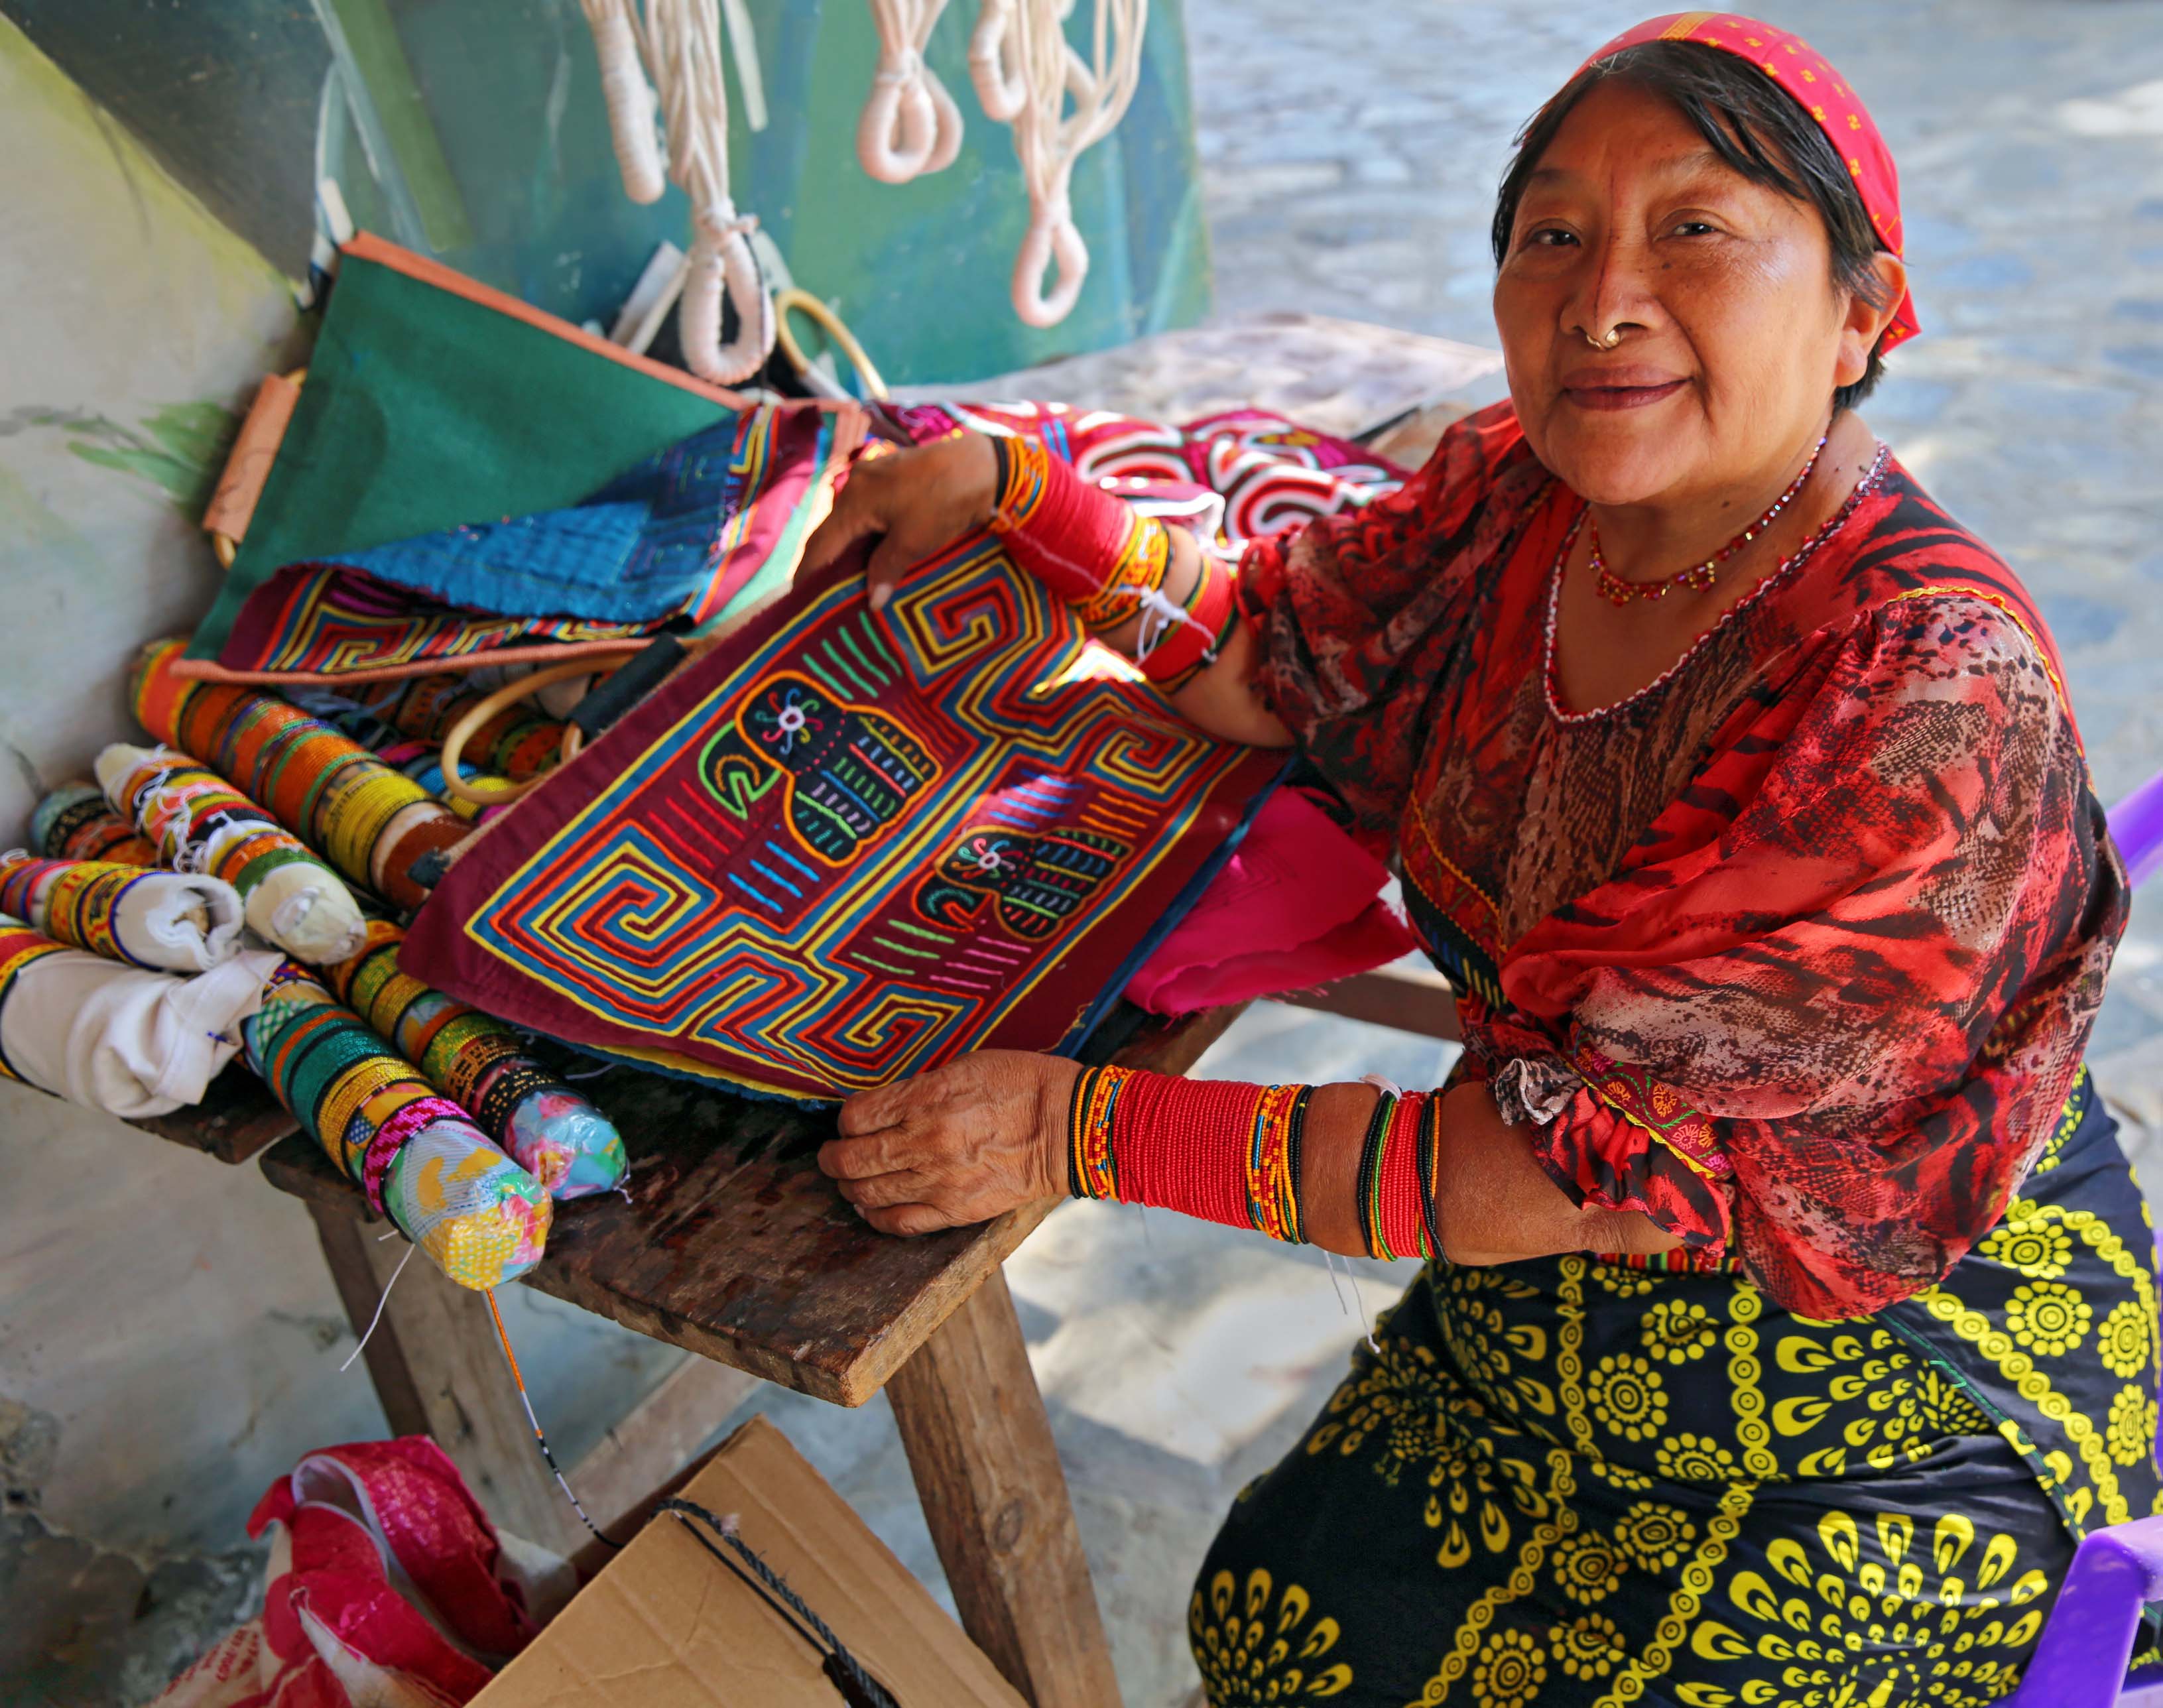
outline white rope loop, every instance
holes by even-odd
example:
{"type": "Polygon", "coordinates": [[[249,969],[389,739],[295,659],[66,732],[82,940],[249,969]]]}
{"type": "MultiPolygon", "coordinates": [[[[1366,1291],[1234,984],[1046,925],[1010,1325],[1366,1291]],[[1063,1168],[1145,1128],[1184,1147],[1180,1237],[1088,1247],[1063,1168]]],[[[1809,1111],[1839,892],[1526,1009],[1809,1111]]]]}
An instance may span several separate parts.
{"type": "MultiPolygon", "coordinates": [[[[683,189],[693,207],[694,231],[678,319],[679,341],[692,372],[713,383],[732,385],[757,372],[773,345],[775,317],[765,281],[745,235],[752,223],[738,214],[731,195],[727,148],[728,111],[721,43],[721,8],[715,0],[646,0],[642,29],[636,0],[582,0],[595,41],[618,157],[627,193],[636,201],[652,202],[662,192],[646,168],[652,155],[652,93],[638,65],[641,59],[657,90],[667,146],[667,177],[683,189]],[[721,340],[724,297],[736,311],[737,334],[725,344],[721,340]]],[[[749,118],[756,127],[764,116],[755,60],[741,68],[749,118]]],[[[748,24],[731,5],[730,24],[741,56],[747,39],[748,24]]]]}
{"type": "Polygon", "coordinates": [[[1012,18],[1026,102],[1012,122],[1016,151],[1032,206],[1032,221],[1017,257],[1012,286],[1016,314],[1037,328],[1057,324],[1075,307],[1088,266],[1088,251],[1071,215],[1071,189],[1074,162],[1082,153],[1110,133],[1123,116],[1139,84],[1147,0],[1094,0],[1091,53],[1086,59],[1069,46],[1061,0],[1017,0],[1012,18]],[[1056,281],[1047,295],[1043,277],[1054,261],[1058,268],[1056,281]]]}
{"type": "Polygon", "coordinates": [[[882,182],[898,184],[946,168],[957,158],[962,137],[962,118],[957,105],[924,59],[924,51],[947,0],[869,0],[881,44],[878,67],[858,125],[856,140],[859,161],[868,176],[882,182]]]}
{"type": "Polygon", "coordinates": [[[998,123],[1011,123],[1026,105],[1029,96],[1020,58],[1020,44],[1013,26],[1014,0],[984,0],[972,37],[969,58],[972,82],[986,114],[998,123]]]}
{"type": "Polygon", "coordinates": [[[736,215],[732,204],[725,200],[694,219],[699,233],[686,259],[688,270],[678,309],[678,339],[694,372],[718,384],[731,384],[757,370],[776,339],[772,301],[746,237],[756,219],[736,215]],[[737,306],[737,336],[725,345],[720,341],[723,296],[737,306]]]}
{"type": "Polygon", "coordinates": [[[872,92],[860,117],[856,140],[859,160],[869,176],[891,185],[908,182],[925,170],[939,143],[939,115],[929,91],[921,59],[910,50],[898,55],[882,55],[872,92]]]}
{"type": "Polygon", "coordinates": [[[634,0],[581,0],[594,39],[603,94],[616,159],[626,195],[635,202],[651,205],[664,194],[666,181],[655,130],[655,98],[642,63],[634,0]]]}
{"type": "Polygon", "coordinates": [[[1012,300],[1019,319],[1033,327],[1044,328],[1057,325],[1067,317],[1076,303],[1089,267],[1087,245],[1065,202],[1037,209],[1017,256],[1012,282],[1012,300]],[[1048,295],[1044,288],[1047,271],[1056,267],[1055,280],[1048,295]]]}

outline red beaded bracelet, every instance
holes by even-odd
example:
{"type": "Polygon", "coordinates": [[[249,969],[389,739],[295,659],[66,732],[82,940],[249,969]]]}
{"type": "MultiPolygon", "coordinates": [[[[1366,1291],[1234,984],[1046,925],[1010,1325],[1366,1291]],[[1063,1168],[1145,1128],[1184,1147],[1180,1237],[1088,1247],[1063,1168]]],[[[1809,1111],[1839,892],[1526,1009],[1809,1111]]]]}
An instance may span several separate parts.
{"type": "MultiPolygon", "coordinates": [[[[1070,1098],[1067,1137],[1070,1192],[1074,1197],[1145,1204],[1301,1244],[1306,1240],[1301,1180],[1306,1117],[1314,1087],[1199,1081],[1108,1066],[1084,1069],[1070,1098]]],[[[1432,1256],[1440,1248],[1432,1207],[1440,1099],[1417,1094],[1384,1095],[1377,1103],[1361,1165],[1357,1208],[1370,1255],[1432,1256]]]]}
{"type": "Polygon", "coordinates": [[[1218,656],[1238,618],[1230,573],[1205,552],[1196,582],[1184,600],[1175,605],[1162,590],[1171,558],[1171,533],[1161,520],[1141,514],[1088,481],[1035,440],[995,436],[996,498],[989,525],[1000,537],[1013,560],[1070,604],[1092,633],[1105,633],[1139,615],[1135,659],[1144,677],[1167,692],[1176,691],[1218,656]]]}
{"type": "Polygon", "coordinates": [[[1429,1260],[1440,1250],[1433,1224],[1434,1167],[1438,1149],[1432,1128],[1440,1113],[1440,1098],[1385,1089],[1370,1116],[1359,1171],[1356,1191],[1359,1218],[1368,1255],[1386,1260],[1413,1255],[1429,1260]]]}

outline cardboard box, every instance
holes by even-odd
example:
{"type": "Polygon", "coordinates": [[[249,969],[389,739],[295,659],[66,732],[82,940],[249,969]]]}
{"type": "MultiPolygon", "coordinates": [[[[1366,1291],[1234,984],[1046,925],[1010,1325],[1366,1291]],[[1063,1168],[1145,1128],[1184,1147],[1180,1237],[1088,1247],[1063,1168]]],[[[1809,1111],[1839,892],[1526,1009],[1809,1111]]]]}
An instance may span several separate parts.
{"type": "MultiPolygon", "coordinates": [[[[820,1653],[781,1616],[700,1546],[678,1517],[657,1515],[477,1698],[473,1708],[840,1708],[841,1695],[821,1673],[820,1653]]],[[[736,1514],[740,1532],[904,1708],[1026,1708],[1021,1698],[921,1585],[772,1424],[756,1417],[733,1434],[681,1493],[718,1515],[736,1514]]]]}

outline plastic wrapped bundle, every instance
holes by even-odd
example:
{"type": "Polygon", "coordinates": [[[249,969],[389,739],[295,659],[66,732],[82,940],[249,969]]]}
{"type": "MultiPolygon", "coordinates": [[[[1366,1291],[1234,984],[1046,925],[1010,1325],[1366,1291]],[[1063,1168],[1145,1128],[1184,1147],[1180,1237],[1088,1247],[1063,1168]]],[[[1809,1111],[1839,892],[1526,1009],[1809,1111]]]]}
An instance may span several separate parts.
{"type": "Polygon", "coordinates": [[[372,888],[400,908],[418,907],[428,889],[411,874],[422,858],[458,844],[469,832],[464,822],[416,783],[357,742],[285,700],[262,692],[178,677],[170,668],[184,652],[185,642],[171,639],[147,647],[139,658],[130,684],[137,717],[156,739],[191,756],[255,799],[349,879],[372,888]]]}
{"type": "Polygon", "coordinates": [[[45,796],[32,812],[31,843],[36,851],[49,858],[108,862],[139,867],[154,867],[159,863],[155,848],[138,832],[133,820],[115,812],[96,782],[82,781],[65,784],[45,796]]]}
{"type": "Polygon", "coordinates": [[[217,776],[176,752],[113,743],[95,762],[98,779],[113,808],[133,816],[165,865],[177,870],[207,872],[231,884],[242,898],[246,924],[259,935],[300,960],[320,966],[355,953],[363,940],[363,917],[343,882],[267,813],[217,776]]]}
{"type": "Polygon", "coordinates": [[[323,979],[332,991],[420,1069],[437,1090],[477,1115],[479,1126],[559,1200],[613,1189],[625,1174],[628,1160],[616,1129],[590,1102],[530,1057],[513,1029],[403,974],[395,962],[404,930],[389,922],[369,921],[365,945],[357,955],[326,970],[323,979]]]}
{"type": "Polygon", "coordinates": [[[239,950],[244,906],[233,886],[212,877],[170,872],[118,862],[39,859],[18,853],[0,857],[0,909],[61,943],[144,967],[187,973],[205,972],[229,960],[239,950]]]}
{"type": "Polygon", "coordinates": [[[355,1013],[339,1003],[311,970],[288,961],[273,971],[259,1012],[242,1025],[248,1061],[326,1154],[364,1190],[372,1209],[390,1218],[452,1281],[484,1291],[517,1277],[540,1259],[551,1222],[553,1202],[542,1185],[489,1140],[460,1105],[443,1098],[355,1013]]]}
{"type": "Polygon", "coordinates": [[[279,957],[263,951],[243,952],[192,979],[129,966],[58,943],[15,919],[0,916],[0,1077],[17,1080],[74,1103],[131,1120],[160,1115],[202,1099],[211,1079],[236,1052],[245,1018],[254,1014],[279,957]]]}

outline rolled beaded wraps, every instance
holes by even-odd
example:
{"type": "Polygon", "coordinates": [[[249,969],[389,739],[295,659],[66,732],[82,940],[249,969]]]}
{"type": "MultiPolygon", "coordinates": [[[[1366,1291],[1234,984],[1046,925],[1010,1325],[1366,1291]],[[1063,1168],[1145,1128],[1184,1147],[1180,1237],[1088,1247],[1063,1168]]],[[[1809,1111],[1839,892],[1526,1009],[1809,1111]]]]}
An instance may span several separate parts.
{"type": "MultiPolygon", "coordinates": [[[[1288,1243],[1307,1243],[1301,1177],[1307,1115],[1314,1087],[1189,1080],[1112,1066],[1084,1068],[1071,1093],[1066,1129],[1070,1193],[1074,1197],[1144,1204],[1258,1232],[1288,1243]]],[[[1441,1099],[1422,1094],[1384,1092],[1370,1116],[1359,1167],[1357,1212],[1369,1255],[1431,1257],[1440,1250],[1433,1202],[1441,1099]]]]}
{"type": "Polygon", "coordinates": [[[1182,601],[1173,601],[1163,589],[1172,557],[1170,531],[1160,519],[1143,515],[1086,479],[1038,441],[1003,435],[991,439],[997,466],[995,504],[989,523],[1015,563],[1073,606],[1082,623],[1095,635],[1107,634],[1139,616],[1140,626],[1134,658],[1144,677],[1167,694],[1176,692],[1219,656],[1239,618],[1231,575],[1225,564],[1204,549],[1195,584],[1182,601]]]}

